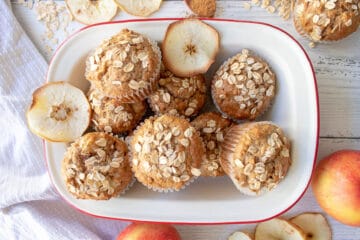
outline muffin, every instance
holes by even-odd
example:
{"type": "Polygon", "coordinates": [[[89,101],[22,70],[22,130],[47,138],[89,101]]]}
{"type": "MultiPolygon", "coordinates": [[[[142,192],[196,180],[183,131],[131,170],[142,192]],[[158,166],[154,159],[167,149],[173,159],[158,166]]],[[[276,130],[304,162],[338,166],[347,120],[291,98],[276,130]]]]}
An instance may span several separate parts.
{"type": "Polygon", "coordinates": [[[200,166],[203,159],[205,150],[201,139],[198,132],[192,127],[188,121],[183,118],[166,114],[161,116],[147,119],[135,130],[130,141],[130,147],[132,155],[131,163],[136,179],[144,185],[153,190],[162,192],[177,191],[183,188],[193,180],[193,178],[201,175],[200,166]]]}
{"type": "Polygon", "coordinates": [[[211,177],[221,176],[225,174],[220,164],[220,147],[229,128],[232,124],[232,121],[228,119],[221,116],[221,114],[214,112],[208,112],[200,115],[194,119],[191,123],[194,128],[199,131],[204,143],[206,149],[205,158],[201,165],[201,170],[202,176],[213,176],[211,177]]]}
{"type": "Polygon", "coordinates": [[[313,42],[324,41],[330,41],[339,40],[346,37],[357,30],[360,23],[360,16],[359,12],[360,4],[359,0],[319,0],[297,0],[294,11],[294,23],[296,28],[299,33],[310,38],[313,42]]]}
{"type": "Polygon", "coordinates": [[[86,134],[75,141],[66,151],[62,164],[62,174],[67,188],[70,193],[77,198],[84,199],[107,200],[120,194],[126,190],[130,186],[133,181],[133,176],[129,162],[127,145],[121,140],[106,133],[98,132],[94,132],[86,134]]]}
{"type": "Polygon", "coordinates": [[[145,101],[140,101],[132,103],[124,103],[120,102],[117,98],[113,98],[107,97],[102,94],[92,86],[88,93],[88,97],[92,110],[91,127],[97,131],[111,132],[115,134],[125,133],[130,131],[135,128],[138,123],[141,119],[146,111],[146,105],[145,101]]]}
{"type": "Polygon", "coordinates": [[[158,89],[147,99],[152,110],[157,114],[162,114],[166,113],[183,115],[187,117],[193,116],[197,114],[203,106],[205,102],[206,94],[206,89],[205,80],[203,75],[198,75],[191,77],[177,77],[172,73],[170,71],[163,68],[161,71],[160,78],[158,85],[158,89]]]}
{"type": "Polygon", "coordinates": [[[143,35],[124,28],[121,32],[104,41],[87,59],[85,77],[104,95],[110,97],[117,98],[122,102],[132,102],[140,101],[146,98],[153,90],[159,77],[161,60],[161,54],[157,44],[143,35]]]}
{"type": "Polygon", "coordinates": [[[240,53],[232,57],[223,64],[217,71],[212,81],[212,97],[218,110],[227,116],[235,120],[254,120],[266,111],[274,98],[276,89],[276,76],[265,61],[259,57],[251,53],[247,49],[243,49],[240,53]]]}
{"type": "Polygon", "coordinates": [[[292,162],[290,155],[291,147],[290,142],[279,127],[270,122],[252,122],[244,124],[235,125],[229,129],[222,145],[220,163],[224,170],[231,179],[239,191],[247,195],[259,195],[271,190],[277,186],[281,180],[285,177],[292,162]]]}

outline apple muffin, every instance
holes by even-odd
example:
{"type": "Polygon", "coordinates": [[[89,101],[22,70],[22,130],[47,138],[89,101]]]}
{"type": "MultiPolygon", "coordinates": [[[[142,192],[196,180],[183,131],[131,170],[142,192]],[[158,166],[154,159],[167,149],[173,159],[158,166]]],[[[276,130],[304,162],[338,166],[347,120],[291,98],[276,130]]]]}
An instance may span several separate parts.
{"type": "Polygon", "coordinates": [[[122,102],[134,102],[143,100],[150,95],[154,88],[159,77],[161,60],[161,55],[160,50],[156,43],[145,36],[139,33],[127,29],[123,29],[117,34],[108,39],[103,41],[101,45],[87,58],[85,75],[86,79],[92,83],[100,92],[109,97],[117,98],[122,102]]]}
{"type": "Polygon", "coordinates": [[[211,89],[213,101],[220,112],[229,117],[235,120],[254,120],[266,111],[269,107],[274,98],[276,90],[276,78],[275,74],[264,60],[252,53],[247,49],[243,49],[242,51],[229,59],[218,69],[213,78],[211,89]]]}
{"type": "Polygon", "coordinates": [[[158,89],[148,98],[148,102],[152,110],[157,114],[162,114],[167,113],[176,115],[178,114],[183,115],[187,117],[195,116],[200,111],[203,106],[205,102],[206,96],[206,88],[205,79],[203,75],[196,75],[192,77],[177,77],[172,73],[164,68],[162,68],[158,85],[158,89]]]}
{"type": "Polygon", "coordinates": [[[297,30],[300,34],[307,37],[315,42],[324,41],[333,41],[343,39],[358,29],[360,22],[360,0],[321,0],[323,1],[315,0],[298,0],[295,5],[294,12],[294,23],[297,30]]]}
{"type": "Polygon", "coordinates": [[[201,139],[198,132],[186,119],[172,115],[165,114],[158,117],[151,117],[145,120],[133,133],[130,143],[130,147],[132,155],[131,163],[133,171],[137,180],[144,185],[152,190],[161,192],[178,191],[186,186],[196,177],[201,175],[200,167],[204,156],[205,150],[201,139]]]}
{"type": "Polygon", "coordinates": [[[88,93],[88,97],[92,110],[91,127],[96,131],[100,131],[112,133],[117,134],[125,133],[131,131],[139,122],[144,115],[146,111],[146,105],[145,101],[141,101],[130,103],[125,103],[121,102],[116,98],[107,97],[102,94],[92,86],[88,93]]]}
{"type": "Polygon", "coordinates": [[[235,125],[230,128],[222,144],[220,162],[224,170],[231,179],[239,191],[247,195],[260,195],[275,188],[286,175],[292,162],[290,154],[291,149],[290,142],[279,127],[270,122],[252,122],[248,123],[235,125]]]}
{"type": "Polygon", "coordinates": [[[220,151],[221,145],[227,132],[232,123],[233,122],[220,114],[216,112],[208,112],[200,115],[194,119],[191,123],[199,132],[203,140],[205,147],[206,151],[205,158],[201,165],[201,170],[202,176],[213,176],[211,177],[221,176],[225,174],[220,164],[220,151]]]}
{"type": "Polygon", "coordinates": [[[86,134],[75,141],[66,151],[62,164],[62,174],[67,188],[70,193],[77,198],[82,199],[106,200],[119,195],[130,187],[134,180],[129,161],[127,144],[119,139],[103,132],[93,132],[86,134]]]}

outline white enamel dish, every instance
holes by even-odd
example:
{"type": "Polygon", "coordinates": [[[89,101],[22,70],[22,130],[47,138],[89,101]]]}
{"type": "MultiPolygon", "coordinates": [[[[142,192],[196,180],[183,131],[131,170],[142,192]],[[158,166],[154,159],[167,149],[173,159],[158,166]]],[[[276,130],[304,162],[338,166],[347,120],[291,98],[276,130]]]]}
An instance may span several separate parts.
{"type": "MultiPolygon", "coordinates": [[[[220,31],[221,39],[221,49],[216,61],[212,66],[207,75],[208,82],[213,73],[224,61],[244,48],[252,49],[268,62],[277,75],[278,81],[277,94],[273,105],[270,109],[261,119],[270,120],[281,126],[292,142],[292,153],[293,163],[286,177],[275,190],[258,197],[249,197],[238,192],[228,177],[210,178],[200,178],[182,191],[173,193],[159,193],[150,191],[137,182],[125,195],[106,201],[82,200],[75,199],[67,190],[61,175],[61,163],[67,144],[45,142],[45,148],[47,165],[50,176],[54,185],[63,198],[71,205],[81,211],[96,216],[124,220],[200,224],[241,223],[246,223],[263,221],[283,213],[291,207],[301,198],[309,183],[316,158],[318,144],[319,118],[318,99],[316,81],[312,65],[303,48],[290,35],[278,28],[263,23],[229,20],[214,19],[205,21],[220,31]]],[[[144,34],[159,42],[163,39],[167,25],[177,19],[152,19],[148,20],[135,20],[105,23],[91,26],[82,29],[67,39],[56,52],[50,64],[47,76],[47,81],[68,81],[86,91],[89,83],[84,79],[85,60],[89,53],[104,39],[116,34],[123,28],[128,28],[144,34]]]]}

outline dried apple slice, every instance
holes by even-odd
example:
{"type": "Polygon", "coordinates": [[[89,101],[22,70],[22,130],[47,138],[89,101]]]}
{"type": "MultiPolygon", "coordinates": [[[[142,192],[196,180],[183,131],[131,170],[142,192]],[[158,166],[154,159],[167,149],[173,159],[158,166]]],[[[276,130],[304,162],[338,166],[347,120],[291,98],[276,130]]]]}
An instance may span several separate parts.
{"type": "Polygon", "coordinates": [[[92,24],[109,21],[114,18],[117,13],[118,5],[112,0],[99,0],[95,1],[89,0],[66,0],[66,5],[74,19],[79,22],[85,24],[92,24]]]}
{"type": "Polygon", "coordinates": [[[57,142],[69,142],[74,140],[82,135],[89,125],[90,121],[91,110],[89,102],[83,92],[79,89],[65,82],[56,82],[52,83],[47,83],[34,91],[32,102],[26,114],[28,125],[31,131],[35,134],[47,140],[57,142]]]}
{"type": "Polygon", "coordinates": [[[216,29],[200,20],[196,19],[184,19],[172,23],[168,26],[162,45],[163,60],[166,67],[177,76],[184,77],[189,77],[206,72],[214,61],[219,50],[220,40],[219,34],[216,29]]]}
{"type": "Polygon", "coordinates": [[[162,0],[115,0],[121,9],[130,14],[135,16],[146,17],[152,14],[157,11],[160,7],[162,2],[162,0]]]}
{"type": "Polygon", "coordinates": [[[279,218],[274,218],[274,219],[260,223],[257,226],[255,232],[255,239],[258,240],[306,240],[306,236],[304,232],[296,225],[286,220],[279,218]]]}
{"type": "Polygon", "coordinates": [[[239,231],[235,232],[229,236],[228,240],[253,240],[253,238],[247,233],[239,231]]]}
{"type": "Polygon", "coordinates": [[[322,214],[309,212],[307,213],[300,214],[290,219],[290,223],[291,222],[299,226],[305,233],[307,238],[305,239],[310,240],[331,240],[332,236],[331,231],[331,229],[325,217],[322,214]]]}

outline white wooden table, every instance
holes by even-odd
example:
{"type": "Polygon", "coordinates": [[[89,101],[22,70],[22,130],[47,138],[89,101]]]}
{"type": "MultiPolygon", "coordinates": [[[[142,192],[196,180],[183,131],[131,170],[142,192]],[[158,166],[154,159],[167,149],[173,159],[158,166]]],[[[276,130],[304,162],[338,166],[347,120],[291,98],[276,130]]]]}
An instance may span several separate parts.
{"type": "MultiPolygon", "coordinates": [[[[320,142],[318,160],[336,150],[345,148],[360,149],[360,30],[346,39],[333,44],[319,45],[312,49],[308,45],[309,41],[297,35],[291,20],[285,21],[275,14],[271,14],[259,7],[253,7],[250,11],[243,8],[244,1],[218,1],[216,17],[260,21],[266,22],[277,26],[292,34],[307,50],[314,65],[318,82],[320,102],[321,125],[320,132],[320,142]]],[[[48,61],[52,55],[47,53],[46,44],[52,45],[53,49],[65,39],[65,34],[59,31],[56,37],[60,40],[57,44],[44,42],[41,37],[44,33],[45,28],[43,24],[37,20],[35,10],[23,6],[13,0],[12,7],[16,17],[42,54],[48,61]]],[[[184,240],[200,240],[225,239],[234,231],[240,229],[253,229],[256,224],[251,225],[212,225],[208,226],[180,225],[176,226],[184,240]]],[[[183,2],[184,1],[164,1],[159,11],[150,17],[184,17],[189,16],[190,12],[183,2]]],[[[333,230],[333,240],[360,240],[360,228],[345,226],[328,217],[333,230]]],[[[321,211],[314,198],[309,188],[304,196],[291,210],[286,213],[285,217],[291,216],[304,211],[321,211]]],[[[115,20],[136,18],[123,12],[119,12],[115,20]]],[[[69,26],[70,32],[85,26],[76,22],[72,22],[69,26]]],[[[57,1],[58,4],[63,5],[64,1],[57,1]]]]}

